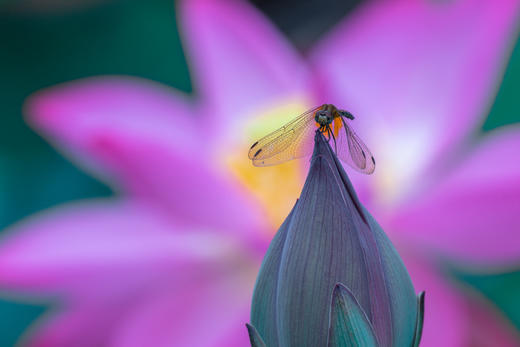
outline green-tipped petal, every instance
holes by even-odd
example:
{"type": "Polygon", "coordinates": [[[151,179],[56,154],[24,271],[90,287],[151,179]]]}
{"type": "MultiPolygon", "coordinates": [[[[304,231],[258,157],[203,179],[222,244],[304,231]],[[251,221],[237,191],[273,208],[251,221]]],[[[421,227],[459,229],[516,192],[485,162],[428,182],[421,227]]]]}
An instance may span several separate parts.
{"type": "Polygon", "coordinates": [[[275,347],[279,346],[278,337],[276,306],[276,300],[279,272],[282,253],[286,238],[288,228],[290,224],[295,206],[282,225],[273,239],[265,256],[256,282],[252,301],[251,322],[265,340],[269,347],[275,347]]]}
{"type": "Polygon", "coordinates": [[[424,319],[424,307],[425,293],[424,291],[419,294],[419,295],[417,299],[417,303],[418,307],[417,314],[416,326],[414,338],[413,347],[418,347],[422,336],[422,332],[424,319]]]}
{"type": "Polygon", "coordinates": [[[246,324],[250,340],[251,346],[252,347],[266,347],[266,345],[258,332],[255,328],[255,327],[249,324],[246,324]]]}
{"type": "Polygon", "coordinates": [[[380,226],[369,213],[365,211],[368,222],[375,236],[382,260],[383,270],[385,274],[386,285],[389,295],[392,299],[389,303],[391,308],[392,316],[390,323],[392,327],[392,333],[393,346],[409,346],[414,336],[417,316],[417,305],[416,296],[411,279],[398,253],[380,226]]]}
{"type": "Polygon", "coordinates": [[[374,334],[373,328],[366,314],[354,296],[348,288],[341,284],[337,284],[333,292],[331,311],[329,337],[328,347],[373,347],[378,346],[377,340],[374,334]]]}

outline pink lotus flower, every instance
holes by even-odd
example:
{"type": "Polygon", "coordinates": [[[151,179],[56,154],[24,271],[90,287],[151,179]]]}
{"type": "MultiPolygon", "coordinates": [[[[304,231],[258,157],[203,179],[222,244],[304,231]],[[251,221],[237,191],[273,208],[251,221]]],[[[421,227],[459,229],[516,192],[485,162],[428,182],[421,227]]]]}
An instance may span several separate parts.
{"type": "Polygon", "coordinates": [[[27,346],[248,346],[244,323],[248,321],[252,288],[266,245],[300,193],[307,160],[296,161],[270,168],[252,168],[245,155],[251,140],[312,105],[328,100],[351,110],[356,116],[355,127],[374,153],[379,164],[373,177],[351,177],[363,203],[376,217],[399,248],[418,291],[427,290],[428,296],[422,346],[468,346],[477,323],[480,342],[490,340],[501,347],[519,343],[486,302],[451,285],[435,267],[437,256],[489,267],[507,266],[518,262],[520,253],[518,206],[512,203],[520,194],[520,163],[509,159],[520,145],[520,128],[496,130],[477,142],[473,135],[482,121],[496,88],[508,53],[518,5],[517,1],[428,3],[411,1],[373,2],[361,8],[316,46],[307,61],[302,60],[260,13],[241,1],[192,0],[183,2],[180,11],[181,27],[197,96],[196,101],[157,83],[126,77],[93,78],[52,88],[31,98],[27,106],[28,122],[67,156],[119,192],[117,198],[70,203],[15,224],[0,245],[0,288],[41,300],[59,300],[59,306],[37,322],[23,338],[27,346]]]}

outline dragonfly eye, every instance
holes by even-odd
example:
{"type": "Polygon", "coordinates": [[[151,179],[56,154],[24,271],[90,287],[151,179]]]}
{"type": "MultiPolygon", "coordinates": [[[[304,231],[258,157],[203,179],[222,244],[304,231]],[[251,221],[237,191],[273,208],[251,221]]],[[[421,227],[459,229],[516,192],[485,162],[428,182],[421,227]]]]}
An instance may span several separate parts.
{"type": "Polygon", "coordinates": [[[324,111],[320,111],[316,113],[315,117],[315,121],[321,125],[324,125],[330,123],[331,118],[329,114],[326,112],[324,111]]]}

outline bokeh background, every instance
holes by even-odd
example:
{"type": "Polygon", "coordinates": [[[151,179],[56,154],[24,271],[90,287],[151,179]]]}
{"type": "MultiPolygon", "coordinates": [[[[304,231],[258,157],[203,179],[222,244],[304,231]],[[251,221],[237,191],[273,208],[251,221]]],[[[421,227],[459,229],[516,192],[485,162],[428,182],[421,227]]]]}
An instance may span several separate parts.
{"type": "MultiPolygon", "coordinates": [[[[91,76],[110,75],[123,75],[136,76],[156,81],[189,94],[196,94],[179,34],[179,25],[174,0],[128,1],[106,0],[61,1],[57,0],[29,1],[2,0],[0,7],[0,229],[5,230],[14,223],[46,209],[73,201],[117,196],[117,192],[64,157],[46,140],[28,126],[22,111],[26,98],[34,92],[60,83],[91,76]]],[[[324,1],[254,0],[253,5],[277,27],[301,54],[305,53],[338,22],[346,20],[365,2],[361,1],[324,1]]],[[[464,292],[478,292],[497,308],[508,330],[520,329],[520,265],[505,268],[483,269],[447,261],[442,267],[446,277],[464,292]]],[[[505,54],[503,74],[498,78],[500,84],[489,93],[491,103],[481,129],[482,134],[520,122],[520,48],[517,29],[509,33],[510,47],[505,54]]],[[[0,297],[0,346],[13,346],[26,330],[54,306],[6,293],[0,297]]],[[[488,341],[471,341],[471,346],[494,346],[488,341]]],[[[518,155],[510,160],[520,161],[518,155]]],[[[520,195],[514,202],[520,204],[520,195]]],[[[441,326],[437,334],[443,335],[441,326]]]]}

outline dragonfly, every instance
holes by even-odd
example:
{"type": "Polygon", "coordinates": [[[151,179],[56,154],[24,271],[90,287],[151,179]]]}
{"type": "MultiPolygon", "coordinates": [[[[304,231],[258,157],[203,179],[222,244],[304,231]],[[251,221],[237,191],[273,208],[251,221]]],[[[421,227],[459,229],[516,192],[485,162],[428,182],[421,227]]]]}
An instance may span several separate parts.
{"type": "Polygon", "coordinates": [[[257,141],[251,146],[248,155],[254,166],[270,166],[279,164],[290,160],[307,156],[312,153],[315,133],[320,132],[324,135],[332,146],[339,159],[348,164],[356,170],[365,174],[372,174],[375,169],[375,159],[368,148],[354,131],[348,123],[356,118],[350,112],[342,110],[331,104],[324,104],[308,110],[280,128],[257,141]]]}

